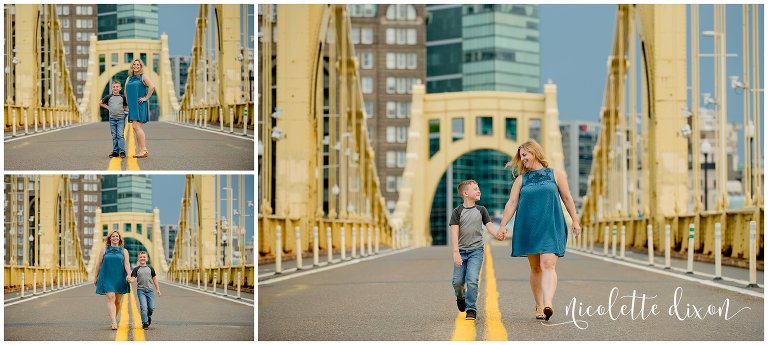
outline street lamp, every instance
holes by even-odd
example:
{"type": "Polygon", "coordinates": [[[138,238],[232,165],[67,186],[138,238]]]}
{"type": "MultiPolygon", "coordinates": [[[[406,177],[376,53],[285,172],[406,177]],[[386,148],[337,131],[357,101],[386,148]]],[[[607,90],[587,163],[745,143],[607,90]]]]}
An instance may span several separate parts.
{"type": "Polygon", "coordinates": [[[705,160],[704,165],[705,178],[704,179],[704,210],[706,211],[708,208],[708,157],[712,152],[712,147],[708,139],[704,139],[701,144],[701,151],[704,155],[705,160]]]}
{"type": "Polygon", "coordinates": [[[30,259],[28,263],[30,266],[34,266],[35,258],[34,241],[35,239],[33,234],[30,234],[28,239],[30,243],[29,247],[30,253],[30,259]]]}

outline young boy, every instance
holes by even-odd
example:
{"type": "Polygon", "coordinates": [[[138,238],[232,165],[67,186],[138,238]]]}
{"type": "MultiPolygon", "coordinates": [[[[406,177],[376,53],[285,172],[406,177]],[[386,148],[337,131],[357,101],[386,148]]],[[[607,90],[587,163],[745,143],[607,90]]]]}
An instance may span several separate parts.
{"type": "Polygon", "coordinates": [[[111,87],[112,93],[104,97],[99,105],[109,111],[109,122],[112,139],[113,147],[112,151],[109,157],[112,158],[116,157],[125,158],[124,127],[125,129],[125,115],[128,110],[126,96],[120,94],[121,86],[120,82],[113,79],[111,87]]]}
{"type": "Polygon", "coordinates": [[[485,225],[489,233],[501,241],[504,233],[498,231],[492,222],[486,207],[474,204],[480,200],[480,191],[477,182],[473,180],[465,180],[460,183],[457,188],[464,201],[463,204],[454,209],[451,215],[450,222],[454,266],[452,282],[457,300],[458,311],[466,311],[466,320],[475,320],[477,315],[476,303],[478,294],[478,281],[484,253],[484,243],[482,226],[485,225]]]}
{"type": "Polygon", "coordinates": [[[148,256],[146,252],[142,251],[138,253],[138,266],[133,269],[131,276],[137,283],[136,289],[141,311],[142,326],[146,331],[151,323],[151,317],[155,308],[154,301],[154,292],[156,290],[158,297],[162,295],[154,269],[146,264],[148,256]],[[155,290],[153,290],[152,284],[154,286],[155,290]]]}

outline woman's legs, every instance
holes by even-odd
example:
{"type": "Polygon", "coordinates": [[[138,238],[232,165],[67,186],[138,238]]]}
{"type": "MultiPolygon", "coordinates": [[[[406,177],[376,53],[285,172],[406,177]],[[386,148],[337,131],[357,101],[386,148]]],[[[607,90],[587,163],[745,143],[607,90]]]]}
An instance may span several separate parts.
{"type": "Polygon", "coordinates": [[[145,134],[142,127],[142,123],[138,121],[132,121],[132,126],[136,135],[137,141],[137,150],[136,155],[140,154],[140,152],[146,149],[145,136],[145,134]]]}
{"type": "Polygon", "coordinates": [[[115,303],[114,303],[116,310],[115,314],[116,314],[115,320],[116,319],[117,321],[117,315],[120,311],[121,303],[123,295],[124,294],[115,294],[115,303]]]}
{"type": "Polygon", "coordinates": [[[555,268],[558,257],[554,254],[549,253],[545,254],[541,254],[540,263],[541,261],[541,284],[544,296],[544,305],[551,307],[556,289],[557,285],[557,277],[555,268]]]}
{"type": "Polygon", "coordinates": [[[116,298],[114,293],[106,293],[108,314],[111,320],[112,324],[116,324],[116,306],[115,302],[116,298]]]}
{"type": "Polygon", "coordinates": [[[544,305],[544,293],[542,289],[542,271],[540,261],[541,254],[530,254],[527,256],[531,270],[530,275],[530,284],[536,305],[537,306],[544,305]]]}

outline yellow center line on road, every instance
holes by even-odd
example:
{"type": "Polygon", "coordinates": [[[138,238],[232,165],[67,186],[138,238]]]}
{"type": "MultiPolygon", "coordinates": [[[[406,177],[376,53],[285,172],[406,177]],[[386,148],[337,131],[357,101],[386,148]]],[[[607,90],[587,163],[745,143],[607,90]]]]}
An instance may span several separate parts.
{"type": "Polygon", "coordinates": [[[133,323],[133,341],[145,341],[145,335],[142,326],[141,315],[139,310],[137,306],[138,302],[136,297],[135,299],[134,296],[137,297],[136,292],[131,285],[131,295],[128,296],[129,300],[130,298],[133,323]]]}
{"type": "MultiPolygon", "coordinates": [[[[476,328],[474,320],[465,320],[466,312],[459,312],[455,320],[455,324],[454,331],[452,337],[452,341],[474,341],[476,337],[476,328]]],[[[481,284],[481,277],[478,277],[478,291],[481,284]]],[[[483,262],[483,266],[485,265],[483,262]]],[[[482,266],[481,269],[482,272],[482,266]]]]}
{"type": "Polygon", "coordinates": [[[496,281],[491,252],[491,247],[485,244],[485,256],[486,278],[487,282],[485,286],[486,297],[485,302],[486,307],[485,318],[485,340],[495,340],[508,341],[508,334],[502,322],[501,314],[498,301],[499,297],[496,281]]]}
{"type": "Polygon", "coordinates": [[[127,169],[131,171],[136,171],[140,170],[137,159],[132,156],[139,153],[136,146],[135,133],[133,130],[131,123],[127,123],[125,127],[127,133],[126,138],[128,138],[126,147],[127,169]]]}
{"type": "MultiPolygon", "coordinates": [[[[501,318],[501,314],[498,301],[499,295],[497,287],[490,246],[485,244],[485,256],[481,271],[485,267],[485,277],[487,282],[484,284],[485,288],[485,340],[497,340],[508,341],[508,335],[501,318]]],[[[465,320],[466,312],[459,312],[456,317],[454,331],[452,337],[452,341],[475,341],[477,334],[475,321],[465,320]]],[[[481,276],[478,281],[478,292],[480,288],[482,280],[481,276]]]]}
{"type": "MultiPolygon", "coordinates": [[[[127,170],[131,170],[135,171],[140,170],[137,159],[132,157],[133,153],[130,152],[136,152],[135,147],[135,142],[134,138],[135,136],[130,123],[126,123],[124,130],[125,146],[126,150],[127,170]]],[[[116,158],[111,158],[108,166],[107,170],[112,171],[122,171],[122,163],[123,159],[118,157],[114,157],[116,158]]]]}
{"type": "Polygon", "coordinates": [[[128,339],[129,318],[127,301],[123,300],[121,304],[120,313],[120,320],[117,332],[116,331],[115,341],[127,341],[128,339]]]}

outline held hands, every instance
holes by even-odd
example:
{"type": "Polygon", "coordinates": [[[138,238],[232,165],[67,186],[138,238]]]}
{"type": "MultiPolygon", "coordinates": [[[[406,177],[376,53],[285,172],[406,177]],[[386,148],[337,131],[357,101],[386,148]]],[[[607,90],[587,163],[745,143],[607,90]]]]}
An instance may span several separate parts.
{"type": "Polygon", "coordinates": [[[140,97],[139,99],[138,97],[138,102],[141,103],[145,102],[146,101],[146,97],[140,97]]]}
{"type": "Polygon", "coordinates": [[[460,255],[458,252],[454,252],[453,254],[454,264],[457,266],[461,266],[462,264],[462,260],[460,255]]]}
{"type": "Polygon", "coordinates": [[[497,235],[495,236],[497,240],[501,241],[505,239],[506,237],[506,231],[501,229],[497,232],[497,235]]]}
{"type": "Polygon", "coordinates": [[[129,275],[127,276],[126,277],[126,281],[130,283],[133,283],[134,279],[129,275]]]}

